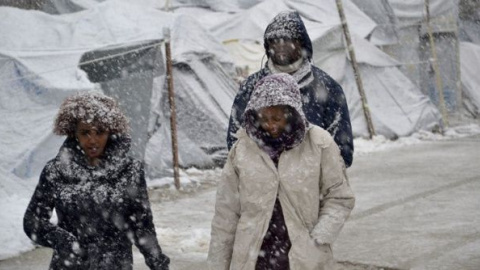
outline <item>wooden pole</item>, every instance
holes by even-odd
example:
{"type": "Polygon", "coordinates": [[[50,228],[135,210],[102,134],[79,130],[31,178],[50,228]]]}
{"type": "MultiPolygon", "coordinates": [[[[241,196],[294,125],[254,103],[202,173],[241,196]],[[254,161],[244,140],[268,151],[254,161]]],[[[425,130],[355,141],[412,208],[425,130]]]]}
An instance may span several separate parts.
{"type": "Polygon", "coordinates": [[[428,34],[431,50],[433,60],[432,62],[432,66],[434,70],[435,74],[436,80],[437,91],[439,95],[439,105],[442,116],[442,119],[444,128],[449,126],[448,120],[448,116],[445,104],[443,89],[443,84],[438,64],[438,60],[432,30],[430,23],[429,0],[425,0],[426,21],[428,34]]]}
{"type": "Polygon", "coordinates": [[[462,103],[462,99],[463,93],[461,78],[461,70],[460,49],[460,41],[458,29],[459,29],[458,24],[458,20],[456,20],[452,23],[455,25],[455,35],[456,55],[456,67],[457,71],[456,86],[456,108],[457,112],[459,111],[462,103]]]}
{"type": "Polygon", "coordinates": [[[170,0],[166,0],[165,5],[165,11],[168,12],[170,11],[170,0]]]}
{"type": "Polygon", "coordinates": [[[171,134],[172,148],[173,162],[174,182],[176,189],[180,189],[179,171],[178,158],[177,130],[176,129],[176,117],[175,100],[173,84],[172,63],[170,43],[170,28],[165,28],[163,29],[165,41],[166,65],[166,76],[168,88],[168,93],[170,109],[170,118],[171,134]]]}
{"type": "Polygon", "coordinates": [[[364,90],[358,65],[353,45],[352,44],[351,38],[348,27],[343,7],[342,0],[336,0],[337,7],[346,41],[349,54],[354,73],[355,78],[358,89],[362,103],[363,112],[367,123],[367,127],[369,132],[369,137],[370,139],[375,135],[375,131],[371,117],[367,100],[364,90]]]}

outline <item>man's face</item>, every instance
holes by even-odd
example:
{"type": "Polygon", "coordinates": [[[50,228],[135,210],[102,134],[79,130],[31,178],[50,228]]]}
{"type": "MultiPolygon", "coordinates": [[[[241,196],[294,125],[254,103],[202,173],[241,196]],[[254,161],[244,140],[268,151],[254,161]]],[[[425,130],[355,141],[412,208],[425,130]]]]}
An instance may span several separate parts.
{"type": "Polygon", "coordinates": [[[278,39],[274,39],[268,40],[269,54],[271,59],[275,65],[284,66],[292,64],[298,60],[302,57],[302,49],[301,44],[299,40],[285,39],[280,38],[278,39]]]}

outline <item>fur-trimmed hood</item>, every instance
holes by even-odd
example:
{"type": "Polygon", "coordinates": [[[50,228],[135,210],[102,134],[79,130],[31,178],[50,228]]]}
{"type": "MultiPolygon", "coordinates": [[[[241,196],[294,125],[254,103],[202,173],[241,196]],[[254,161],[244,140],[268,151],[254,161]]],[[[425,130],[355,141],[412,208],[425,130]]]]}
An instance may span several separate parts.
{"type": "Polygon", "coordinates": [[[128,133],[128,121],[115,100],[101,93],[92,91],[81,91],[65,99],[60,107],[59,111],[55,120],[54,129],[55,134],[60,135],[73,136],[75,132],[78,122],[83,122],[93,124],[114,134],[123,133],[128,133]]]}
{"type": "Polygon", "coordinates": [[[116,179],[121,169],[130,163],[132,158],[131,159],[128,155],[131,143],[131,139],[129,135],[125,134],[114,134],[109,137],[104,154],[99,165],[95,167],[88,164],[84,152],[76,139],[71,137],[67,137],[60,149],[53,163],[59,174],[67,181],[81,181],[105,179],[116,179]]]}

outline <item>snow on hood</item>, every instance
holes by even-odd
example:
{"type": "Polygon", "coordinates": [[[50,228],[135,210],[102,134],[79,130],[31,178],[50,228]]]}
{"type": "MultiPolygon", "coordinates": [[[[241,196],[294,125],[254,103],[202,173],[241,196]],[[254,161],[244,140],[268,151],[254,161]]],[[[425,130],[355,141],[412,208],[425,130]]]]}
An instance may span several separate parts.
{"type": "Polygon", "coordinates": [[[257,117],[257,113],[260,109],[273,106],[281,105],[285,105],[293,108],[294,112],[292,124],[296,126],[290,128],[295,139],[291,147],[299,143],[303,140],[308,124],[302,108],[301,94],[298,86],[295,80],[291,75],[284,73],[278,73],[272,75],[266,76],[257,83],[250,99],[247,105],[244,115],[244,121],[243,126],[249,136],[257,142],[263,140],[262,132],[260,131],[257,117]]]}
{"type": "Polygon", "coordinates": [[[312,56],[312,44],[304,23],[303,22],[298,12],[294,11],[283,11],[273,18],[272,22],[268,25],[265,31],[264,38],[264,45],[266,54],[270,57],[269,54],[269,46],[267,41],[271,39],[277,39],[281,38],[299,40],[303,49],[304,49],[306,53],[306,57],[310,60],[312,56]]]}

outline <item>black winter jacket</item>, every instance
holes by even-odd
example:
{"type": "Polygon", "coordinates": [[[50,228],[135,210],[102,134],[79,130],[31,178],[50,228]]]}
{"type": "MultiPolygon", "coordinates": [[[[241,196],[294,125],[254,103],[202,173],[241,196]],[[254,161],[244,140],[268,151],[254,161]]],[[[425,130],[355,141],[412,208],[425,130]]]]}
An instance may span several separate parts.
{"type": "Polygon", "coordinates": [[[130,138],[112,135],[107,144],[104,162],[98,167],[88,166],[80,147],[76,140],[67,137],[56,158],[48,162],[40,176],[40,180],[29,204],[24,217],[24,231],[36,243],[54,249],[54,251],[49,269],[94,269],[98,270],[125,269],[132,269],[133,262],[132,251],[132,242],[136,245],[144,256],[147,265],[152,269],[168,269],[169,258],[163,254],[157,240],[150,207],[142,163],[126,155],[130,144],[130,138]],[[56,225],[50,222],[53,210],[56,211],[58,221],[56,225]]]}

